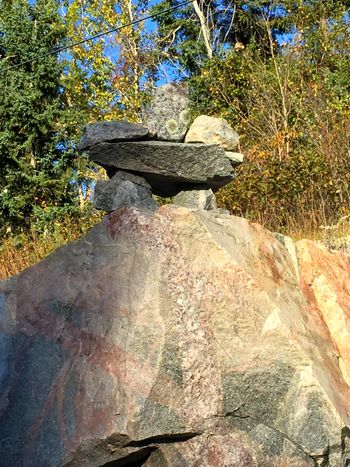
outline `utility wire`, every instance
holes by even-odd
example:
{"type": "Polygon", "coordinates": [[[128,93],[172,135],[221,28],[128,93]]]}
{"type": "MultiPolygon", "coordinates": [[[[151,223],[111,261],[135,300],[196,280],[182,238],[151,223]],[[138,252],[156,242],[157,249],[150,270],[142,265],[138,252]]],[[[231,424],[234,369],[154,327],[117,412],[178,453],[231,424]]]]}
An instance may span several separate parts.
{"type": "Polygon", "coordinates": [[[104,36],[128,27],[133,26],[142,22],[162,15],[168,12],[178,9],[183,6],[193,3],[193,0],[186,1],[157,13],[147,16],[126,24],[97,34],[86,38],[80,41],[68,44],[69,45],[58,48],[29,60],[20,63],[10,67],[9,67],[1,72],[6,72],[20,67],[40,60],[48,56],[52,55],[68,50],[72,48],[91,41],[104,36]]]}

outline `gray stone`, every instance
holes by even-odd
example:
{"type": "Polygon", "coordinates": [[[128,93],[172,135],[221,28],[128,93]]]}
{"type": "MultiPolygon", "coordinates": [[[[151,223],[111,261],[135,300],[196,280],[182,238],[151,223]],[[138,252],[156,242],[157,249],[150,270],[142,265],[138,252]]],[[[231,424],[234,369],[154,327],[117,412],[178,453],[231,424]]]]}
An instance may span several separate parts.
{"type": "Polygon", "coordinates": [[[143,142],[109,143],[101,143],[93,146],[89,151],[90,159],[104,167],[110,176],[118,169],[129,171],[144,177],[151,186],[154,194],[166,197],[175,195],[180,191],[192,189],[211,189],[215,191],[230,182],[234,177],[234,172],[229,160],[225,155],[225,151],[216,145],[173,143],[156,141],[147,141],[143,142]]]}
{"type": "Polygon", "coordinates": [[[216,202],[215,195],[211,189],[206,190],[199,190],[183,191],[179,193],[174,197],[173,202],[176,205],[192,209],[212,210],[217,208],[216,202]]]}
{"type": "Polygon", "coordinates": [[[79,143],[78,148],[80,150],[85,150],[98,143],[105,142],[128,141],[146,139],[149,134],[148,129],[140,124],[126,122],[124,121],[113,121],[109,122],[99,122],[87,125],[84,130],[84,134],[79,143]]]}
{"type": "Polygon", "coordinates": [[[235,150],[239,144],[239,135],[224,119],[220,118],[210,117],[205,115],[201,115],[194,120],[185,138],[185,142],[189,143],[194,142],[199,142],[209,144],[219,144],[224,149],[228,151],[235,150]]]}
{"type": "Polygon", "coordinates": [[[153,211],[157,209],[158,205],[152,198],[151,186],[141,177],[121,171],[118,171],[112,178],[111,180],[99,180],[96,184],[93,203],[95,208],[103,211],[111,212],[123,207],[134,206],[147,211],[153,211]]]}
{"type": "Polygon", "coordinates": [[[176,84],[172,83],[159,87],[156,91],[153,101],[150,106],[146,109],[144,123],[148,128],[152,136],[160,140],[179,142],[183,141],[189,126],[189,106],[188,87],[184,84],[176,84]]]}
{"type": "Polygon", "coordinates": [[[215,208],[217,209],[213,209],[212,212],[219,215],[229,215],[231,214],[230,211],[224,208],[215,208]]]}
{"type": "Polygon", "coordinates": [[[226,155],[230,160],[233,165],[237,165],[242,164],[245,160],[245,156],[241,153],[229,151],[226,151],[225,153],[226,155]]]}

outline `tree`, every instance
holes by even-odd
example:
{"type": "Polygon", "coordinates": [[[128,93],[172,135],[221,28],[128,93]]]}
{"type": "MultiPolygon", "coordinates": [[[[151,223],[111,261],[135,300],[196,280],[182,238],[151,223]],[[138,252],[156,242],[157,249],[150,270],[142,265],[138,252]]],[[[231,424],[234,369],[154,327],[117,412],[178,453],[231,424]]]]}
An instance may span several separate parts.
{"type": "MultiPolygon", "coordinates": [[[[169,12],[157,19],[158,24],[159,42],[163,51],[162,56],[164,61],[171,64],[176,68],[180,67],[183,75],[188,77],[197,74],[209,59],[224,55],[231,47],[238,51],[254,43],[261,54],[269,56],[271,52],[264,20],[268,17],[274,43],[278,35],[286,31],[288,25],[286,8],[283,2],[261,0],[247,1],[198,0],[190,4],[169,12]]],[[[181,0],[163,0],[152,11],[159,12],[170,7],[174,7],[180,4],[181,0]]]]}
{"type": "Polygon", "coordinates": [[[111,2],[107,0],[96,1],[67,0],[65,12],[65,21],[67,26],[68,40],[74,42],[112,28],[124,27],[115,33],[104,36],[96,40],[82,44],[73,48],[70,53],[67,63],[66,89],[67,95],[72,107],[77,106],[84,110],[88,121],[103,119],[108,120],[126,118],[133,120],[139,119],[145,91],[152,86],[155,72],[154,49],[149,43],[149,39],[142,22],[131,26],[134,21],[139,20],[144,14],[148,2],[144,0],[115,0],[111,2]]]}
{"type": "Polygon", "coordinates": [[[27,0],[0,1],[0,87],[2,91],[0,97],[0,232],[19,231],[34,226],[42,225],[61,212],[65,212],[75,205],[76,197],[76,189],[74,183],[74,169],[76,161],[72,154],[66,132],[64,95],[61,83],[62,66],[55,55],[50,55],[41,60],[34,59],[59,46],[64,36],[64,29],[58,11],[58,5],[55,0],[38,0],[34,3],[27,0]]]}
{"type": "Polygon", "coordinates": [[[282,2],[262,2],[255,16],[260,37],[264,37],[264,43],[259,43],[254,35],[239,52],[235,47],[227,47],[223,53],[214,55],[213,59],[204,63],[196,73],[192,73],[191,81],[194,112],[226,117],[241,134],[241,147],[248,159],[248,163],[240,167],[237,179],[218,193],[218,202],[232,212],[265,224],[273,230],[295,231],[300,230],[313,231],[321,225],[337,223],[340,217],[349,214],[350,190],[350,163],[349,159],[350,143],[350,57],[348,1],[288,0],[282,2]]]}

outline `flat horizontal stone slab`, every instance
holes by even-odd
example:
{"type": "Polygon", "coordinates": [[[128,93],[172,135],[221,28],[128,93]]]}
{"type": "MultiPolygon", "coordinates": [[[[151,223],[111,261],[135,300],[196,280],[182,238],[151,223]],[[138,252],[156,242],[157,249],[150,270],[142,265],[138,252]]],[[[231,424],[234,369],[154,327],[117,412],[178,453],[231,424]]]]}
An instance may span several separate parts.
{"type": "Polygon", "coordinates": [[[87,125],[84,130],[84,134],[79,143],[78,148],[80,150],[85,150],[94,145],[103,142],[130,141],[145,139],[149,136],[149,129],[140,124],[118,121],[112,121],[110,122],[99,122],[87,125]]]}
{"type": "Polygon", "coordinates": [[[90,159],[105,168],[109,176],[113,176],[116,170],[125,170],[144,177],[151,186],[153,193],[163,197],[173,196],[184,190],[194,189],[198,190],[211,188],[214,192],[234,179],[235,174],[230,161],[225,154],[224,150],[216,145],[175,143],[155,141],[143,141],[141,142],[111,143],[100,143],[90,148],[89,153],[90,159]]]}

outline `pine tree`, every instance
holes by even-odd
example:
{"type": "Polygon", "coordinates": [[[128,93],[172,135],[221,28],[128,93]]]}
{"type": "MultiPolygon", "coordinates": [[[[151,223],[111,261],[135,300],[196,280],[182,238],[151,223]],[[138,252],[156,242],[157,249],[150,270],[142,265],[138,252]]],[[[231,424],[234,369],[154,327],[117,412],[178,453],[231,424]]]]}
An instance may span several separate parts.
{"type": "Polygon", "coordinates": [[[58,5],[55,0],[38,0],[34,3],[28,0],[0,0],[0,178],[0,233],[23,230],[34,224],[44,223],[63,210],[67,210],[75,201],[75,188],[72,177],[75,160],[68,148],[63,136],[65,127],[64,94],[61,85],[62,68],[56,55],[50,55],[41,60],[24,63],[53,50],[60,45],[65,33],[58,12],[58,5]]]}
{"type": "MultiPolygon", "coordinates": [[[[192,4],[183,6],[157,18],[159,38],[159,42],[163,51],[162,56],[165,62],[181,68],[185,75],[190,76],[197,74],[209,59],[225,55],[226,50],[233,49],[239,51],[254,43],[257,50],[260,50],[261,55],[267,56],[271,54],[268,36],[266,30],[266,21],[268,21],[274,41],[278,35],[287,31],[288,27],[288,16],[283,2],[259,0],[249,1],[198,0],[192,4]]],[[[153,8],[154,13],[182,4],[181,0],[163,0],[153,8]]]]}

